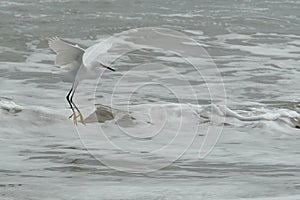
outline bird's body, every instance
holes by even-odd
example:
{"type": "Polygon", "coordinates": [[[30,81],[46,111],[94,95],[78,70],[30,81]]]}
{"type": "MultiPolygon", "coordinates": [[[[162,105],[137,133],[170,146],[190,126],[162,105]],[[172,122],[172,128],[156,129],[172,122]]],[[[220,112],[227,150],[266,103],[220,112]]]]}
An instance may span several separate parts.
{"type": "Polygon", "coordinates": [[[105,68],[115,71],[115,70],[95,60],[91,60],[90,62],[86,63],[83,62],[83,58],[85,51],[85,49],[77,45],[60,39],[56,37],[49,41],[49,47],[57,54],[55,62],[55,65],[62,67],[66,71],[62,72],[63,76],[63,81],[68,82],[72,82],[73,84],[71,89],[66,97],[71,109],[73,113],[70,117],[73,117],[74,123],[77,124],[77,117],[80,117],[81,122],[85,125],[84,119],[80,111],[76,105],[73,101],[73,97],[76,89],[80,81],[84,79],[94,79],[98,78],[100,74],[103,70],[105,68]],[[76,115],[75,110],[78,112],[78,116],[76,115]]]}

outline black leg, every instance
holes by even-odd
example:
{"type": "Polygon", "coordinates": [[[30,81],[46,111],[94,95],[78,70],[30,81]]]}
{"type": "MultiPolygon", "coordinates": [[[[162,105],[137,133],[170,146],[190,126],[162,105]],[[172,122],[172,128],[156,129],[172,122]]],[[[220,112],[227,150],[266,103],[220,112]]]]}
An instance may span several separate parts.
{"type": "Polygon", "coordinates": [[[75,95],[75,90],[72,90],[72,93],[70,99],[70,103],[74,106],[78,113],[80,118],[82,124],[83,123],[85,126],[85,121],[79,109],[73,101],[74,93],[75,95]]]}
{"type": "Polygon", "coordinates": [[[70,99],[70,94],[71,94],[73,90],[73,86],[69,92],[66,97],[67,101],[68,102],[73,113],[69,118],[71,118],[73,115],[74,124],[77,124],[77,118],[74,108],[70,99]]]}
{"type": "Polygon", "coordinates": [[[71,94],[70,101],[70,103],[74,106],[78,113],[80,113],[80,110],[79,109],[73,101],[74,93],[75,95],[75,90],[71,93],[73,94],[69,93],[71,94]]]}
{"type": "Polygon", "coordinates": [[[70,100],[70,94],[72,93],[73,87],[72,87],[68,94],[67,93],[66,99],[69,104],[71,109],[73,112],[74,114],[74,109],[70,100]]]}

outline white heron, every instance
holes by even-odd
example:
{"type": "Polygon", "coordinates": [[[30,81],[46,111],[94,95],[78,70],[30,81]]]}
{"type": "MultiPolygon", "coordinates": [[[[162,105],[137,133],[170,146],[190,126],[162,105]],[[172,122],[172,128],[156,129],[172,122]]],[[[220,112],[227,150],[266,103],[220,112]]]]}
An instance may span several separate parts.
{"type": "Polygon", "coordinates": [[[74,124],[77,124],[78,120],[76,119],[79,117],[82,124],[86,124],[85,123],[84,119],[79,109],[73,101],[74,94],[77,87],[80,81],[84,79],[94,79],[98,78],[101,72],[100,70],[104,68],[108,69],[112,71],[116,71],[115,70],[95,60],[90,62],[86,64],[83,61],[83,57],[85,53],[85,49],[76,44],[63,40],[57,37],[56,37],[49,40],[49,47],[57,54],[56,56],[55,65],[60,66],[67,71],[63,72],[64,76],[64,81],[68,82],[72,82],[73,84],[71,88],[66,97],[67,101],[69,104],[71,111],[72,109],[72,114],[69,118],[73,118],[74,124]],[[77,111],[78,115],[74,112],[77,111]]]}

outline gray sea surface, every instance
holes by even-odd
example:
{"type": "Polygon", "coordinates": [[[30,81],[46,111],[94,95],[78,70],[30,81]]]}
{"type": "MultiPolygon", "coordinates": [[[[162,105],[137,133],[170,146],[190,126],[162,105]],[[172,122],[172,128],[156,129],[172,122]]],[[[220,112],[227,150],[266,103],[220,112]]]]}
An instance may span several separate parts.
{"type": "MultiPolygon", "coordinates": [[[[300,101],[300,0],[248,0],[244,1],[174,0],[161,1],[133,0],[91,0],[83,1],[61,0],[1,0],[0,5],[0,138],[0,199],[6,200],[103,199],[253,199],[267,200],[300,199],[300,129],[295,128],[295,119],[299,119],[300,101]],[[175,31],[184,35],[204,48],[217,68],[225,88],[227,114],[212,100],[205,79],[189,63],[176,53],[143,48],[129,52],[110,64],[117,72],[105,71],[99,80],[84,80],[78,87],[74,99],[86,118],[86,127],[80,123],[76,126],[68,117],[71,113],[65,97],[73,84],[61,81],[61,68],[54,65],[55,56],[48,46],[48,40],[55,36],[85,46],[91,46],[128,30],[135,30],[144,27],[157,27],[175,31]],[[209,126],[212,130],[223,128],[220,137],[215,137],[211,144],[207,142],[209,126]],[[198,156],[204,142],[214,148],[203,158],[198,156]],[[184,75],[184,80],[177,75],[184,75]]],[[[149,43],[155,39],[146,34],[135,38],[123,37],[121,43],[128,41],[137,44],[138,39],[145,37],[149,43]]],[[[184,42],[180,47],[182,51],[188,51],[196,44],[184,42]]],[[[203,73],[208,65],[203,61],[203,73]]]]}

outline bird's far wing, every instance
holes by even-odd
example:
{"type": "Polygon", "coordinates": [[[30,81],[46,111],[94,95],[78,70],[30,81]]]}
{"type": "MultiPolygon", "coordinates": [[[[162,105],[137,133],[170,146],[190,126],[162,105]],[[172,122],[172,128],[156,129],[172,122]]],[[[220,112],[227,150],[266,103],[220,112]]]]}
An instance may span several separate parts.
{"type": "Polygon", "coordinates": [[[102,62],[104,61],[106,56],[107,56],[108,51],[112,48],[112,39],[106,39],[108,40],[101,41],[97,43],[86,49],[82,59],[85,66],[86,66],[90,65],[88,64],[96,60],[100,62],[102,62]]]}
{"type": "Polygon", "coordinates": [[[77,45],[75,45],[71,43],[55,37],[55,38],[49,40],[49,47],[57,54],[55,62],[55,64],[64,68],[78,68],[80,65],[82,61],[82,56],[85,50],[77,45]]]}

